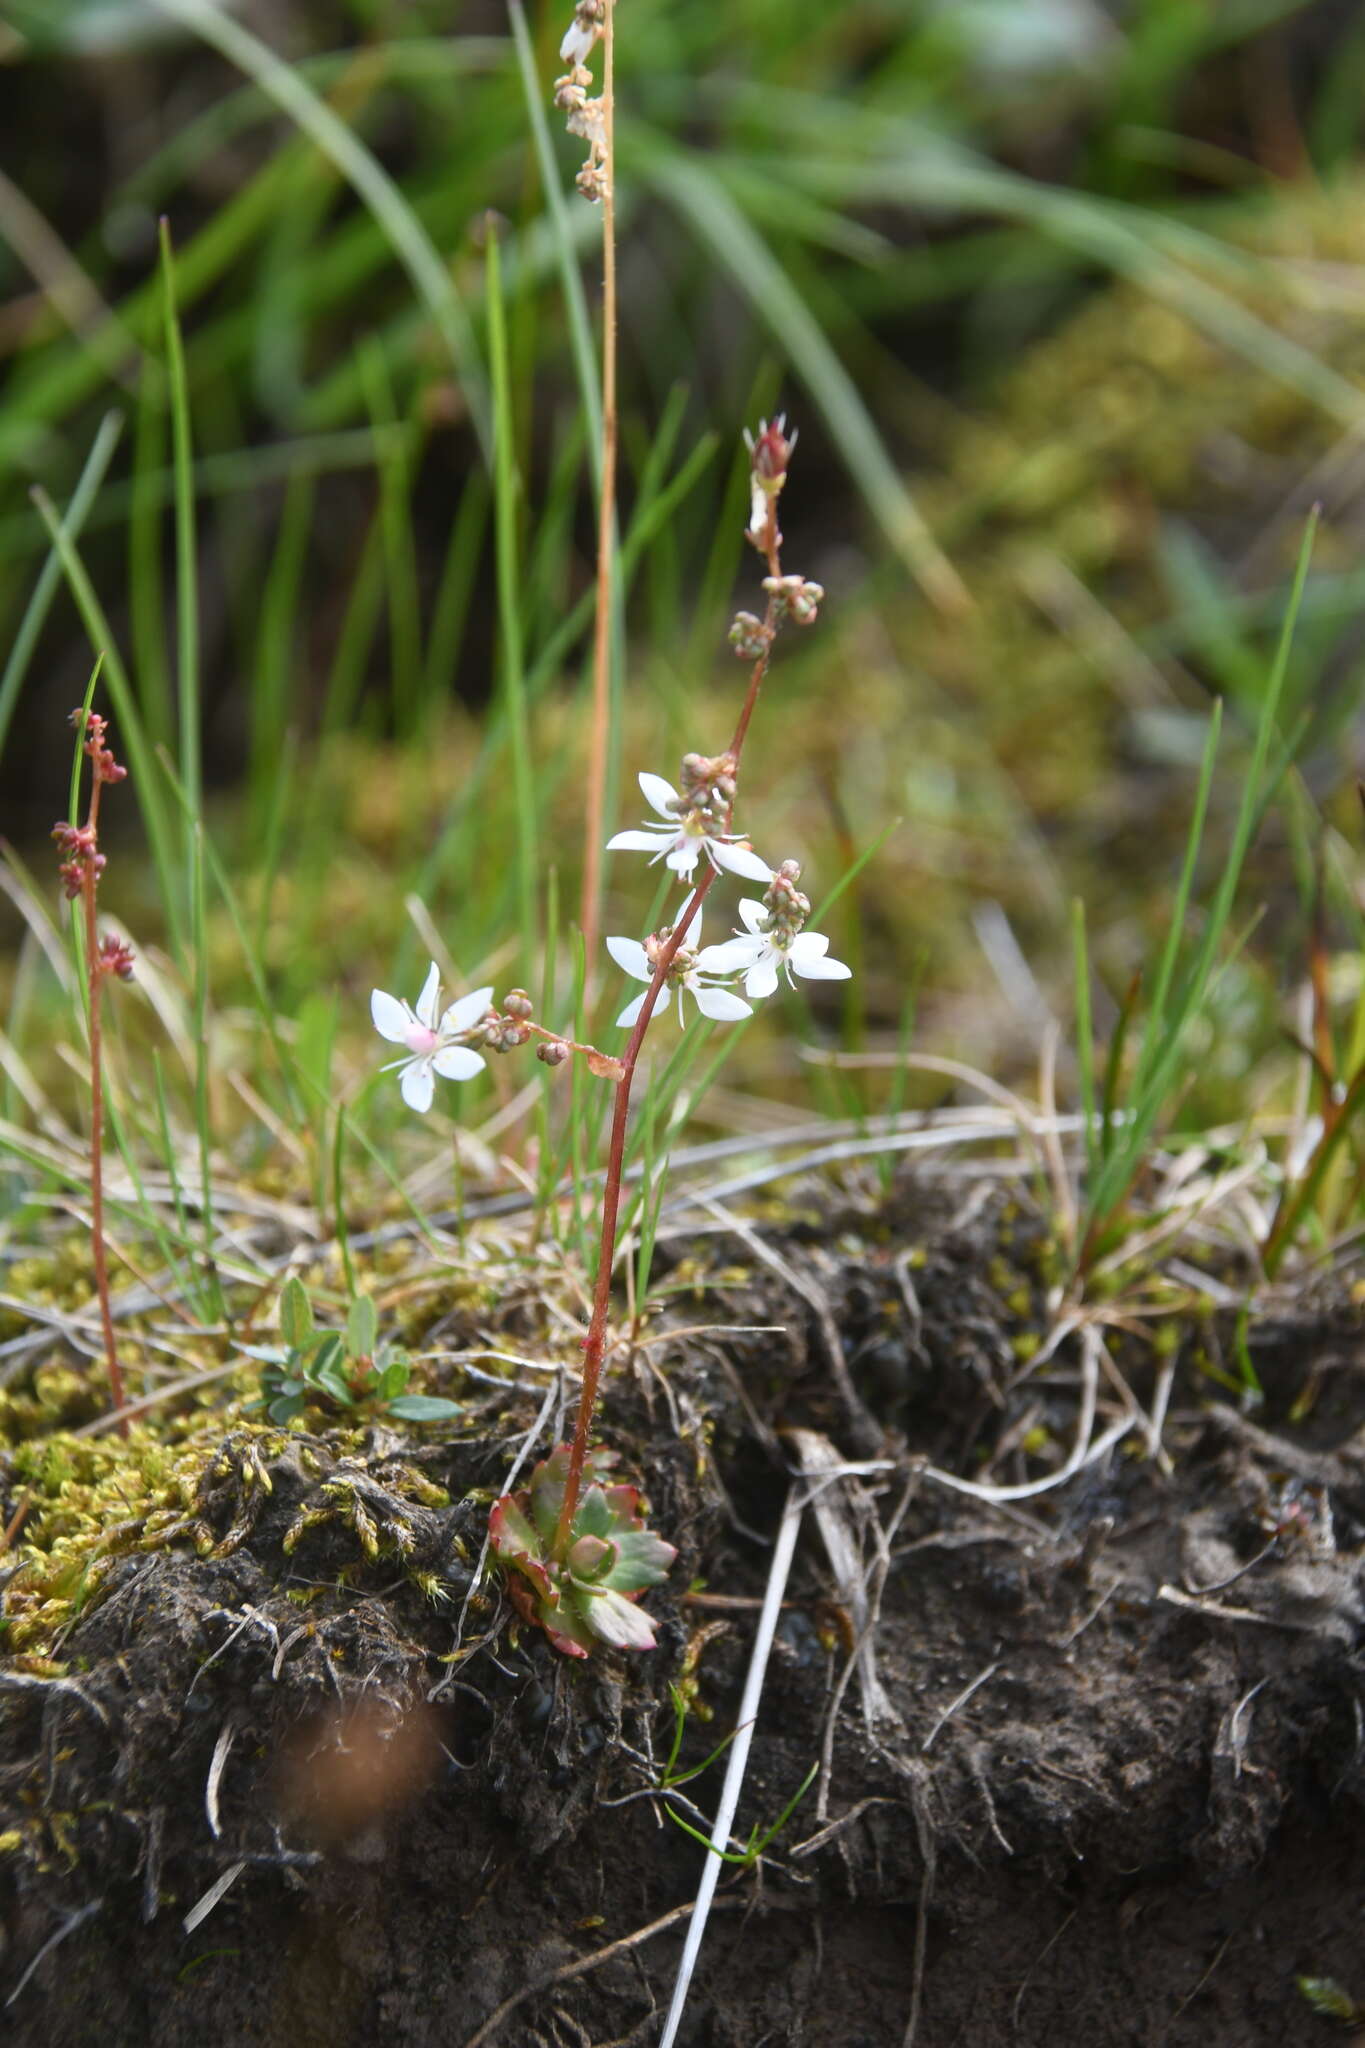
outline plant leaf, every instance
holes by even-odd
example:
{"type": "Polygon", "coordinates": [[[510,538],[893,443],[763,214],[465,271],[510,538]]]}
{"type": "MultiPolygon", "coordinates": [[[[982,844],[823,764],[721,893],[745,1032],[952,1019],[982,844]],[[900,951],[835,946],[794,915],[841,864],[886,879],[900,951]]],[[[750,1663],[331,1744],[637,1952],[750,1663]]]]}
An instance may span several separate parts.
{"type": "Polygon", "coordinates": [[[375,1349],[378,1332],[378,1312],[371,1296],[357,1293],[350,1306],[346,1329],[346,1342],[348,1351],[353,1358],[371,1357],[375,1349]]]}
{"type": "Polygon", "coordinates": [[[567,1603],[583,1617],[592,1633],[613,1647],[625,1649],[653,1649],[656,1642],[649,1616],[635,1603],[610,1589],[589,1591],[574,1585],[567,1603]]]}
{"type": "Polygon", "coordinates": [[[402,1395],[388,1403],[388,1413],[398,1419],[416,1422],[437,1422],[455,1418],[461,1413],[460,1404],[447,1399],[417,1394],[419,1395],[402,1395]]]}
{"type": "Polygon", "coordinates": [[[612,1530],[612,1538],[618,1553],[617,1560],[608,1577],[607,1584],[616,1591],[624,1593],[642,1590],[659,1583],[665,1578],[677,1554],[676,1548],[649,1530],[617,1529],[612,1530]]]}
{"type": "Polygon", "coordinates": [[[280,1299],[280,1327],[285,1343],[292,1349],[298,1348],[314,1330],[313,1312],[305,1288],[297,1275],[291,1275],[285,1282],[280,1299]]]}

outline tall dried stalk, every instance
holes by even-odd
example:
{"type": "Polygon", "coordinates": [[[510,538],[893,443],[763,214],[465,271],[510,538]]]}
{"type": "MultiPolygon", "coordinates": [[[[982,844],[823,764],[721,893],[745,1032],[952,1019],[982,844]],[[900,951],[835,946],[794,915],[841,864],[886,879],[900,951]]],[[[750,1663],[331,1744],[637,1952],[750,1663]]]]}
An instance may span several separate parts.
{"type": "Polygon", "coordinates": [[[610,676],[617,451],[618,438],[616,230],[614,196],[614,0],[604,0],[602,112],[606,171],[601,186],[603,275],[601,375],[602,405],[601,469],[598,514],[592,713],[590,730],[580,919],[589,990],[594,976],[599,934],[601,873],[610,713],[610,676]]]}

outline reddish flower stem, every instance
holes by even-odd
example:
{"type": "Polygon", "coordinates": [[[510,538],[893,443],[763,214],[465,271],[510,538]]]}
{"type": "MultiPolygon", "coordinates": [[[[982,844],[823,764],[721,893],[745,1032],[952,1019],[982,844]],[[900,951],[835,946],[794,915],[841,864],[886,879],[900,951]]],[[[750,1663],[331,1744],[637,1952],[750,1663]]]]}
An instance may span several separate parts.
{"type": "MultiPolygon", "coordinates": [[[[648,1025],[674,959],[718,874],[709,866],[659,955],[655,971],[622,1057],[623,1073],[616,1090],[603,1195],[601,1231],[591,1319],[585,1343],[581,1390],[564,1494],[551,1554],[558,1561],[566,1554],[579,1497],[604,1358],[632,1085],[648,1025]]],[[[740,759],[751,719],[767,671],[780,612],[778,599],[770,597],[765,616],[766,646],[754,664],[729,751],[733,761],[732,777],[737,789],[740,759]]],[[[775,499],[770,502],[765,548],[770,577],[781,576],[775,499]]],[[[734,799],[727,809],[726,830],[733,824],[734,799]]]]}
{"type": "MultiPolygon", "coordinates": [[[[97,871],[92,860],[84,864],[81,885],[89,1008],[89,1038],[91,1093],[90,1167],[92,1251],[110,1391],[120,1433],[126,1437],[129,1425],[122,1417],[126,1396],[116,1346],[110,1301],[103,1196],[102,986],[105,977],[99,950],[96,910],[97,871]]],[[[98,763],[92,761],[93,781],[86,827],[97,843],[99,806],[103,783],[98,763]]]]}

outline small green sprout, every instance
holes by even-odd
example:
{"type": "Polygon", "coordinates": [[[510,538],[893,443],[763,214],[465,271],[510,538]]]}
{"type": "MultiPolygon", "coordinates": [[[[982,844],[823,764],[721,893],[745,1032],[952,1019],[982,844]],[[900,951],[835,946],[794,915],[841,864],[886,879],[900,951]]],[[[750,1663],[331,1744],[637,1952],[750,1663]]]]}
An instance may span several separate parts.
{"type": "Polygon", "coordinates": [[[1355,2024],[1365,2017],[1365,2009],[1339,1981],[1333,1978],[1301,1975],[1295,1979],[1297,1988],[1308,2005],[1320,2017],[1337,2020],[1346,2024],[1355,2024]]]}
{"type": "Polygon", "coordinates": [[[459,1414],[458,1404],[447,1399],[406,1392],[412,1373],[412,1359],[406,1349],[378,1340],[378,1314],[371,1296],[354,1297],[344,1330],[317,1327],[308,1295],[297,1276],[290,1276],[281,1292],[280,1323],[283,1346],[243,1346],[248,1355],[266,1364],[262,1401],[272,1421],[285,1425],[302,1413],[308,1403],[321,1400],[346,1410],[374,1404],[394,1419],[418,1423],[444,1421],[459,1414]]]}
{"type": "MultiPolygon", "coordinates": [[[[682,1687],[670,1684],[669,1691],[674,1714],[674,1728],[669,1754],[658,1780],[658,1791],[665,1795],[701,1775],[725,1752],[739,1731],[731,1730],[703,1761],[682,1770],[677,1769],[688,1713],[688,1703],[682,1687]]],[[[711,1850],[724,1862],[746,1869],[752,1868],[788,1821],[816,1778],[820,1766],[813,1764],[794,1795],[774,1822],[764,1831],[755,1826],[742,1850],[711,1850]]],[[[677,1825],[708,1849],[712,1848],[709,1837],[690,1824],[672,1807],[666,1805],[665,1810],[677,1825]]]]}
{"type": "Polygon", "coordinates": [[[818,1760],[810,1768],[794,1795],[773,1823],[762,1832],[756,1823],[747,1842],[741,1850],[721,1850],[714,1848],[708,1836],[690,1824],[671,1806],[665,1806],[665,1810],[677,1825],[725,1863],[747,1870],[754,1866],[770,1844],[785,1826],[815,1780],[819,1769],[818,1760]]]}
{"type": "Polygon", "coordinates": [[[621,1649],[652,1649],[656,1644],[649,1617],[636,1605],[640,1592],[664,1580],[676,1549],[647,1529],[639,1512],[639,1491],[628,1485],[605,1483],[616,1456],[603,1448],[590,1452],[583,1466],[584,1481],[562,1556],[553,1554],[570,1462],[571,1446],[562,1444],[534,1469],[529,1487],[499,1498],[490,1513],[490,1542],[511,1600],[526,1622],[542,1628],[558,1651],[583,1659],[604,1645],[621,1649]]]}

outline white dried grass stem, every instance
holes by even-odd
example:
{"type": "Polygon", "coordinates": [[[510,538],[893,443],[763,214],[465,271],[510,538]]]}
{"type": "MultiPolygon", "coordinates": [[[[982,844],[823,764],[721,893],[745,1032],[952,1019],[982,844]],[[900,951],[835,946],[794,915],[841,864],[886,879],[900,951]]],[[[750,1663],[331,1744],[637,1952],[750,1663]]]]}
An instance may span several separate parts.
{"type": "Polygon", "coordinates": [[[803,1482],[790,1489],[774,1545],[768,1580],[740,1705],[736,1735],[730,1747],[726,1773],[660,2048],[673,2048],[702,1941],[744,1780],[766,1670],[808,1492],[803,1482]]]}

